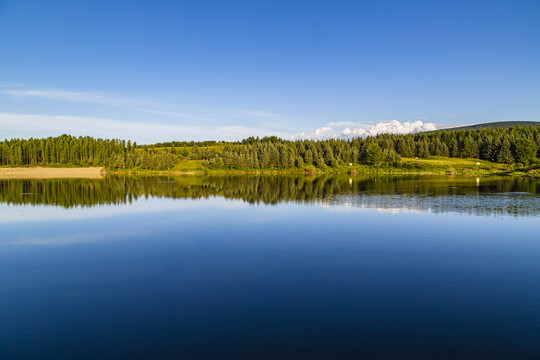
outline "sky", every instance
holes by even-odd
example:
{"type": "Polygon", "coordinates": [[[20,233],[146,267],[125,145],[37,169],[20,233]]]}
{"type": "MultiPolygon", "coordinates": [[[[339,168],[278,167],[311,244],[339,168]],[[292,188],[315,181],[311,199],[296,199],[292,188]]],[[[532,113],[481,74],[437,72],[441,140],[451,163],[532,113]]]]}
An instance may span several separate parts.
{"type": "Polygon", "coordinates": [[[456,0],[298,1],[157,0],[153,1],[0,0],[0,139],[57,136],[63,134],[128,139],[143,143],[177,140],[238,140],[251,136],[276,135],[285,138],[316,138],[365,136],[384,132],[405,133],[468,124],[496,121],[540,121],[540,0],[456,0]]]}

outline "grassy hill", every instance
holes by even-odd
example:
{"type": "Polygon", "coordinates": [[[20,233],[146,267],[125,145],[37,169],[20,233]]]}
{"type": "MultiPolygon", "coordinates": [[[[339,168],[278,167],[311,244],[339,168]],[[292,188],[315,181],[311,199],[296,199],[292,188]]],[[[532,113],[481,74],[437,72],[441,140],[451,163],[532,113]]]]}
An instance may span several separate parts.
{"type": "MultiPolygon", "coordinates": [[[[470,130],[474,130],[490,128],[508,128],[518,126],[540,126],[540,121],[505,121],[501,122],[494,122],[477,124],[464,126],[454,127],[450,128],[440,129],[437,131],[451,131],[470,130]]],[[[431,131],[426,133],[431,133],[431,131]]]]}

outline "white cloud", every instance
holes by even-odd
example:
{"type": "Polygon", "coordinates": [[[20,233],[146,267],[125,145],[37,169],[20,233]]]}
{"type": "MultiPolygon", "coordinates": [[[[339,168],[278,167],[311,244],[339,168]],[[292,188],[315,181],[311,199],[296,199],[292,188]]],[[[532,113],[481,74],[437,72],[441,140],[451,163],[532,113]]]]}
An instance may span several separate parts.
{"type": "Polygon", "coordinates": [[[335,132],[335,129],[329,126],[325,126],[325,127],[320,128],[313,131],[309,133],[303,132],[298,136],[297,137],[297,138],[304,139],[326,139],[335,138],[339,137],[338,133],[335,132]]]}
{"type": "Polygon", "coordinates": [[[396,120],[391,120],[387,121],[382,121],[374,125],[350,122],[334,122],[326,124],[325,126],[308,133],[304,132],[293,138],[306,139],[318,139],[341,138],[348,138],[374,136],[384,133],[397,134],[402,134],[415,133],[425,131],[432,131],[438,129],[434,123],[425,123],[419,120],[412,122],[400,122],[396,120]]]}

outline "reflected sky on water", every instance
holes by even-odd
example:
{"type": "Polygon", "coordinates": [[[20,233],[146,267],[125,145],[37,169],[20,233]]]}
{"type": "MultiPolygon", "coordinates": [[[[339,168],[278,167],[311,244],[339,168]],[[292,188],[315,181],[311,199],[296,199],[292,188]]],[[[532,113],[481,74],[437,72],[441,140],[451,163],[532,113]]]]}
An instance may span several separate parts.
{"type": "Polygon", "coordinates": [[[537,183],[534,179],[481,179],[478,185],[475,178],[356,178],[342,177],[290,177],[226,178],[197,177],[191,178],[117,178],[105,180],[2,182],[0,206],[0,319],[0,358],[120,358],[253,359],[346,359],[396,357],[435,358],[534,358],[540,351],[540,252],[537,183]]]}

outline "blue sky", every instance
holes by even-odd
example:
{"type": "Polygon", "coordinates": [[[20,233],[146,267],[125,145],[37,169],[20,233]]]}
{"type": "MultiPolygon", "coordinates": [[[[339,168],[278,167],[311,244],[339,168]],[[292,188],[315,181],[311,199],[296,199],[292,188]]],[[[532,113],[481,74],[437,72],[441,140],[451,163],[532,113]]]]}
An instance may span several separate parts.
{"type": "Polygon", "coordinates": [[[208,1],[148,1],[0,0],[0,138],[55,136],[63,133],[132,139],[142,143],[170,140],[240,139],[250,136],[342,136],[343,130],[367,130],[381,122],[409,130],[422,129],[427,122],[437,126],[513,120],[540,121],[540,4],[539,0],[487,1],[208,1]]]}

